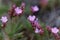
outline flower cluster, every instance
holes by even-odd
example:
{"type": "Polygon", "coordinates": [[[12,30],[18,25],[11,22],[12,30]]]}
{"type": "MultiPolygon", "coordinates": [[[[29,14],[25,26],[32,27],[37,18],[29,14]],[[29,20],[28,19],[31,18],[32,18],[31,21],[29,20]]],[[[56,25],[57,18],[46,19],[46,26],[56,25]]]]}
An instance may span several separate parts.
{"type": "Polygon", "coordinates": [[[42,34],[44,33],[43,29],[39,23],[38,22],[38,18],[35,18],[37,17],[33,15],[29,15],[28,19],[31,23],[35,33],[42,34]]]}
{"type": "Polygon", "coordinates": [[[53,27],[53,28],[49,26],[45,27],[47,28],[47,30],[55,34],[56,34],[60,31],[59,30],[57,27],[53,27]]]}
{"type": "MultiPolygon", "coordinates": [[[[10,18],[11,18],[15,16],[19,16],[24,12],[25,4],[23,1],[20,7],[19,7],[15,4],[14,3],[10,9],[9,9],[8,13],[10,18]]],[[[2,26],[4,29],[8,20],[7,16],[2,16],[0,20],[2,23],[1,27],[2,26]]]]}
{"type": "Polygon", "coordinates": [[[53,28],[49,26],[46,27],[49,33],[50,31],[56,39],[57,40],[59,40],[60,38],[59,33],[58,35],[59,29],[56,27],[53,28]]]}
{"type": "Polygon", "coordinates": [[[9,13],[10,17],[17,16],[19,16],[24,12],[25,4],[23,1],[20,7],[16,6],[16,4],[13,4],[10,10],[9,9],[9,13]]]}
{"type": "MultiPolygon", "coordinates": [[[[39,24],[38,19],[37,17],[33,15],[29,15],[27,19],[29,20],[32,26],[32,28],[33,28],[35,33],[43,35],[41,34],[44,34],[44,31],[41,25],[39,24]]],[[[59,29],[57,27],[53,27],[55,28],[48,26],[46,26],[47,31],[52,33],[55,38],[58,39],[60,38],[59,33],[58,35],[59,29]]]]}
{"type": "Polygon", "coordinates": [[[13,4],[11,8],[10,8],[8,12],[10,17],[13,18],[11,17],[15,16],[14,12],[15,13],[16,4],[13,4]]]}

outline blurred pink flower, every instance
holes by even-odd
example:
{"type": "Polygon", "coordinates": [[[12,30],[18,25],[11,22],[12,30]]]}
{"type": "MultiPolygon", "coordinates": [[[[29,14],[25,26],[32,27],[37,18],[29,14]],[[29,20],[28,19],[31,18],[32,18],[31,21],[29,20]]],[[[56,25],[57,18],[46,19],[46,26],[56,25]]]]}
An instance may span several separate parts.
{"type": "Polygon", "coordinates": [[[38,6],[33,6],[31,7],[33,12],[39,11],[39,10],[38,6]]]}
{"type": "Polygon", "coordinates": [[[35,28],[36,26],[39,30],[41,28],[41,24],[40,26],[39,22],[37,17],[34,22],[35,28]]]}
{"type": "Polygon", "coordinates": [[[33,21],[37,18],[33,15],[34,16],[30,15],[29,15],[28,19],[29,21],[33,21]]]}
{"type": "Polygon", "coordinates": [[[40,33],[41,29],[40,31],[37,27],[35,30],[35,33],[40,33]]]}
{"type": "Polygon", "coordinates": [[[54,28],[51,28],[52,33],[56,33],[55,34],[59,32],[59,28],[58,30],[55,26],[54,28]]]}
{"type": "Polygon", "coordinates": [[[14,4],[13,3],[12,8],[16,8],[16,4],[14,4]]]}
{"type": "Polygon", "coordinates": [[[25,2],[22,2],[20,7],[23,11],[25,8],[25,2]]]}
{"type": "Polygon", "coordinates": [[[15,7],[15,11],[17,15],[21,14],[23,11],[21,8],[17,7],[16,9],[15,7]]]}
{"type": "Polygon", "coordinates": [[[22,2],[21,6],[25,6],[25,4],[26,3],[22,2]]]}
{"type": "Polygon", "coordinates": [[[2,22],[2,23],[6,23],[8,20],[9,19],[5,16],[1,16],[3,17],[0,19],[2,22]]]}
{"type": "Polygon", "coordinates": [[[43,35],[44,31],[43,29],[38,29],[36,26],[35,31],[35,33],[37,33],[41,35],[43,35]]]}

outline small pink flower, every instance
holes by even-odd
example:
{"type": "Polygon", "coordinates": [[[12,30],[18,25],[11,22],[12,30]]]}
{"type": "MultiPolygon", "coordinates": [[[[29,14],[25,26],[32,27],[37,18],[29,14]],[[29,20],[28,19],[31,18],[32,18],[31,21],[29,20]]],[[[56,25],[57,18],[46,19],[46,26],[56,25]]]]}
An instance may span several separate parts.
{"type": "Polygon", "coordinates": [[[37,27],[35,30],[35,33],[40,33],[41,29],[40,31],[37,27]]]}
{"type": "Polygon", "coordinates": [[[33,12],[39,11],[39,10],[38,6],[33,6],[31,7],[33,12]]]}
{"type": "Polygon", "coordinates": [[[29,15],[28,20],[30,21],[34,21],[36,17],[33,15],[34,16],[29,15]]]}
{"type": "Polygon", "coordinates": [[[3,17],[0,19],[2,22],[2,23],[6,23],[8,20],[9,19],[5,16],[1,16],[3,17]]]}
{"type": "Polygon", "coordinates": [[[35,21],[34,20],[34,25],[38,28],[40,29],[41,27],[41,25],[40,25],[37,17],[35,21]]]}
{"type": "Polygon", "coordinates": [[[26,3],[22,2],[20,7],[23,11],[25,7],[25,4],[26,3]]]}
{"type": "Polygon", "coordinates": [[[35,26],[38,28],[40,28],[40,24],[38,22],[34,22],[35,26]]]}
{"type": "Polygon", "coordinates": [[[43,35],[44,31],[42,29],[38,29],[36,26],[35,33],[37,33],[43,35]]]}
{"type": "Polygon", "coordinates": [[[60,30],[55,27],[51,29],[52,33],[56,33],[55,34],[59,32],[59,31],[60,30]]]}
{"type": "Polygon", "coordinates": [[[25,6],[25,4],[26,3],[22,2],[21,6],[25,6]]]}
{"type": "Polygon", "coordinates": [[[15,11],[17,15],[21,14],[23,11],[21,8],[17,7],[16,9],[15,7],[15,11]]]}
{"type": "Polygon", "coordinates": [[[16,4],[14,4],[13,3],[12,8],[16,8],[16,4]]]}

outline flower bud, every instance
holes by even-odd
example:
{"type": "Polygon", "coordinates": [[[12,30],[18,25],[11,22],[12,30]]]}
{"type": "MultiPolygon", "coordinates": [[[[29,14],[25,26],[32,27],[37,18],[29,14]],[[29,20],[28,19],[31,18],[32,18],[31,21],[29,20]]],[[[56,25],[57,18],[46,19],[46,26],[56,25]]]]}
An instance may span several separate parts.
{"type": "Polygon", "coordinates": [[[23,2],[22,2],[20,8],[22,8],[23,11],[25,7],[25,3],[23,2]]]}

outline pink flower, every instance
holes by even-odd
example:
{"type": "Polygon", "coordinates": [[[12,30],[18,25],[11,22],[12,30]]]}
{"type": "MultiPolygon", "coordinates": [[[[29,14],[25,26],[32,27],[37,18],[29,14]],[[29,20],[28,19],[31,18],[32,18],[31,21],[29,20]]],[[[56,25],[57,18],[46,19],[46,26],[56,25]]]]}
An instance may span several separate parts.
{"type": "Polygon", "coordinates": [[[28,20],[30,21],[34,21],[36,17],[33,15],[34,16],[29,15],[28,20]]]}
{"type": "Polygon", "coordinates": [[[37,27],[35,30],[35,33],[40,33],[41,29],[40,31],[37,27]]]}
{"type": "Polygon", "coordinates": [[[2,22],[2,23],[6,23],[8,20],[9,19],[5,16],[1,16],[3,17],[0,19],[2,22]]]}
{"type": "Polygon", "coordinates": [[[52,33],[56,33],[55,34],[59,32],[59,31],[60,30],[55,27],[51,29],[52,33]]]}
{"type": "Polygon", "coordinates": [[[16,9],[15,7],[15,11],[17,15],[21,14],[23,11],[21,8],[17,7],[16,9]]]}
{"type": "Polygon", "coordinates": [[[39,11],[39,10],[38,6],[33,6],[31,7],[33,12],[39,11]]]}
{"type": "Polygon", "coordinates": [[[22,6],[26,7],[25,6],[25,3],[23,1],[21,5],[22,6]]]}
{"type": "Polygon", "coordinates": [[[23,11],[25,7],[25,4],[26,3],[22,2],[20,7],[23,11]]]}
{"type": "Polygon", "coordinates": [[[16,4],[14,4],[13,3],[12,8],[16,8],[16,4]]]}
{"type": "Polygon", "coordinates": [[[42,29],[38,29],[36,26],[35,33],[37,33],[43,35],[44,31],[42,29]]]}
{"type": "Polygon", "coordinates": [[[39,23],[38,18],[37,17],[36,20],[34,22],[35,27],[39,28],[40,30],[41,26],[39,23]]]}

